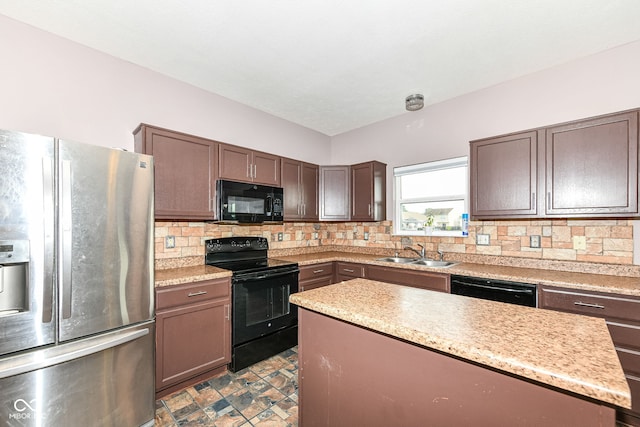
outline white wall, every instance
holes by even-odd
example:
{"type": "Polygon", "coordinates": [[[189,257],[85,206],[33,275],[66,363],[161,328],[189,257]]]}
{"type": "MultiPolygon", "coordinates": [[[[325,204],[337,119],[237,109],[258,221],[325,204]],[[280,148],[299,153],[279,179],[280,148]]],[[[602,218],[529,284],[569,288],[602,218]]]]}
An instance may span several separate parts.
{"type": "Polygon", "coordinates": [[[0,128],[59,137],[97,145],[119,147],[133,150],[133,130],[142,122],[221,141],[248,147],[315,163],[330,163],[330,138],[324,135],[214,94],[209,93],[143,68],[34,28],[0,15],[0,128]]]}
{"type": "Polygon", "coordinates": [[[459,156],[468,155],[468,142],[472,140],[619,111],[640,107],[640,41],[494,86],[410,113],[373,124],[332,138],[332,162],[338,164],[350,164],[374,159],[388,162],[388,218],[392,218],[392,172],[394,167],[459,156]]]}

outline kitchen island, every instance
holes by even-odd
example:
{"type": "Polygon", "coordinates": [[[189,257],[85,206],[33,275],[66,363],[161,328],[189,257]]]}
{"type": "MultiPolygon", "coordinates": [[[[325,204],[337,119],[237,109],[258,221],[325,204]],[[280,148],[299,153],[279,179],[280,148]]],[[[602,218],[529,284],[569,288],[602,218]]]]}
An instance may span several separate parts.
{"type": "Polygon", "coordinates": [[[289,300],[299,306],[300,421],[305,427],[317,425],[345,426],[358,425],[376,426],[475,425],[615,426],[615,406],[629,408],[631,402],[629,389],[604,320],[600,319],[481,300],[361,279],[348,281],[292,295],[289,300]]]}

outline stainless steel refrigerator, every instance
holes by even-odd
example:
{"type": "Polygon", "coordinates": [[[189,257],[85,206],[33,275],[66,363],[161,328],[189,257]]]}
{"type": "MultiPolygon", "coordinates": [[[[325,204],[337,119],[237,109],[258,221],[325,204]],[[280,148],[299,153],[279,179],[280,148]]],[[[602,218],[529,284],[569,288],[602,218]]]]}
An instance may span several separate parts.
{"type": "Polygon", "coordinates": [[[127,426],[152,425],[155,411],[154,390],[153,204],[153,162],[150,156],[16,132],[0,131],[0,426],[127,426]]]}

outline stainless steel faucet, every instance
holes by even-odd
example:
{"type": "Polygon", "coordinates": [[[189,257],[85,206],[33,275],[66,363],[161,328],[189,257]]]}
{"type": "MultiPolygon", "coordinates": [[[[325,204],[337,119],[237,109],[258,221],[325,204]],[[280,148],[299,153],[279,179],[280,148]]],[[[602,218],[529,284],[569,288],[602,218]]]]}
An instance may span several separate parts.
{"type": "Polygon", "coordinates": [[[442,261],[444,261],[444,253],[443,251],[438,249],[437,252],[439,256],[439,260],[442,261]]]}
{"type": "Polygon", "coordinates": [[[410,250],[414,252],[419,255],[422,259],[426,258],[426,251],[424,246],[420,244],[416,244],[421,247],[421,250],[419,251],[409,246],[407,246],[403,249],[407,250],[410,250]]]}

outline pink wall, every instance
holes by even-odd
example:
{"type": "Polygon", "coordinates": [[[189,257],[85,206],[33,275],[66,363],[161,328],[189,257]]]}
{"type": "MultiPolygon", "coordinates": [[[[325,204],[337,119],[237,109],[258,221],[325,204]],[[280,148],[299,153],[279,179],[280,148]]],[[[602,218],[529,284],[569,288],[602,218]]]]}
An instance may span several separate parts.
{"type": "MultiPolygon", "coordinates": [[[[0,94],[0,128],[37,133],[101,145],[133,149],[132,130],[142,122],[320,164],[346,164],[375,159],[388,163],[388,219],[392,218],[392,167],[468,154],[469,140],[627,109],[640,107],[640,41],[507,82],[409,113],[330,138],[311,130],[58,37],[0,15],[0,94]]],[[[636,239],[636,252],[640,254],[640,239],[636,239]]]]}
{"type": "MultiPolygon", "coordinates": [[[[354,163],[374,159],[385,161],[388,165],[388,188],[393,189],[391,176],[393,167],[446,158],[468,155],[468,141],[612,112],[640,107],[640,41],[620,47],[491,87],[413,112],[373,124],[332,138],[332,163],[354,163]]],[[[388,191],[388,219],[392,218],[392,191],[388,191]]]]}
{"type": "Polygon", "coordinates": [[[222,97],[202,90],[45,32],[0,15],[0,88],[0,128],[36,133],[100,145],[133,149],[132,131],[142,122],[311,162],[330,163],[330,137],[222,97]]]}

